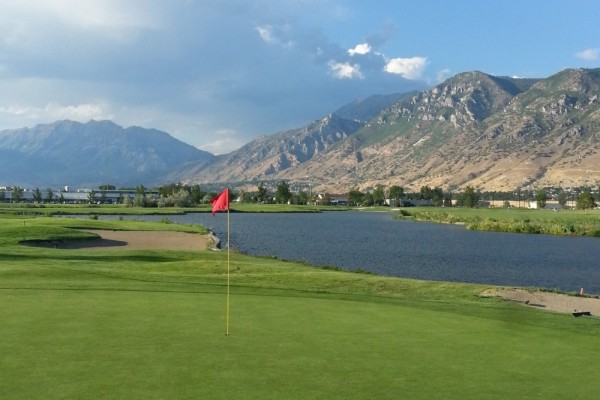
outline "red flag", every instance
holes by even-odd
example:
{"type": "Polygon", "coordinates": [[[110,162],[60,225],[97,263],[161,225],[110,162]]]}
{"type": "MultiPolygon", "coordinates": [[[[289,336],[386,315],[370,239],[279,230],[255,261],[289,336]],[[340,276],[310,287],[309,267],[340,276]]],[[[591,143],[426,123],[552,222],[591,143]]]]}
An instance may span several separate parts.
{"type": "Polygon", "coordinates": [[[223,190],[224,191],[209,201],[212,205],[212,212],[213,216],[214,216],[216,212],[221,211],[229,210],[229,191],[227,188],[223,190]]]}

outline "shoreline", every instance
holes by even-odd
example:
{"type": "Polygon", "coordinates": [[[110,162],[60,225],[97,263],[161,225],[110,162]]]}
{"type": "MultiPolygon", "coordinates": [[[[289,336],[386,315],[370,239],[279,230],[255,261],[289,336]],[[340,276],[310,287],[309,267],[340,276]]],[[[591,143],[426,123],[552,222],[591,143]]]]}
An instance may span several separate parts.
{"type": "MultiPolygon", "coordinates": [[[[81,229],[83,231],[95,234],[98,238],[79,240],[43,241],[30,241],[21,245],[60,249],[81,250],[89,249],[106,251],[124,249],[132,250],[151,249],[191,251],[204,251],[208,250],[219,251],[221,247],[221,240],[211,231],[207,234],[202,235],[190,233],[171,231],[123,231],[88,229],[81,229]]],[[[600,316],[600,296],[588,295],[582,296],[551,292],[539,289],[514,288],[490,285],[494,287],[481,292],[480,296],[500,299],[517,303],[527,307],[562,313],[572,313],[576,311],[590,312],[592,316],[600,316]]]]}

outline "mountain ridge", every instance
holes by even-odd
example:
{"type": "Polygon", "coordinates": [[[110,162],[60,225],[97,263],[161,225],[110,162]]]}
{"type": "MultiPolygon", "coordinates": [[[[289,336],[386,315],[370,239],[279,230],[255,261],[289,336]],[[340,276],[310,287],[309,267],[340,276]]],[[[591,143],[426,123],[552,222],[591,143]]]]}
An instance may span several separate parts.
{"type": "MultiPolygon", "coordinates": [[[[469,185],[485,190],[510,190],[527,186],[567,186],[590,185],[600,181],[600,158],[597,154],[600,124],[600,69],[567,69],[547,78],[537,79],[524,79],[494,76],[477,71],[460,73],[428,90],[418,92],[403,98],[384,108],[373,118],[358,129],[345,131],[341,138],[309,159],[289,167],[272,170],[267,162],[249,162],[243,152],[234,151],[226,159],[246,163],[245,172],[237,170],[230,174],[223,167],[218,178],[225,182],[252,185],[259,181],[270,181],[311,182],[314,187],[335,192],[346,191],[352,187],[364,189],[394,184],[416,189],[426,185],[437,186],[450,190],[469,185]]],[[[276,135],[262,138],[259,148],[283,157],[289,149],[274,146],[272,141],[276,135]]],[[[201,183],[207,178],[201,172],[189,181],[201,183]]],[[[219,159],[205,171],[222,166],[219,159]]],[[[298,132],[288,131],[288,135],[295,136],[298,132]]]]}
{"type": "Polygon", "coordinates": [[[169,182],[195,183],[253,189],[261,182],[278,182],[282,180],[327,192],[347,192],[350,188],[369,189],[381,185],[399,185],[416,191],[422,186],[438,186],[451,191],[469,185],[482,190],[512,190],[523,187],[600,185],[600,69],[566,69],[546,78],[526,79],[494,76],[478,71],[460,73],[427,90],[387,95],[377,95],[354,101],[302,127],[259,137],[229,154],[215,156],[174,139],[166,132],[138,127],[123,128],[111,121],[91,121],[85,124],[68,120],[26,128],[0,131],[0,156],[4,162],[0,175],[0,185],[95,185],[109,183],[119,185],[154,185],[169,182]]]}
{"type": "Polygon", "coordinates": [[[0,131],[0,153],[12,161],[19,160],[18,166],[7,162],[0,172],[0,181],[15,185],[31,186],[48,185],[68,185],[95,186],[108,183],[119,185],[134,185],[154,181],[157,175],[161,175],[187,162],[212,161],[216,156],[197,149],[174,138],[162,131],[137,127],[124,128],[111,121],[98,121],[92,120],[85,124],[67,120],[46,124],[39,124],[32,128],[25,128],[0,131]]]}

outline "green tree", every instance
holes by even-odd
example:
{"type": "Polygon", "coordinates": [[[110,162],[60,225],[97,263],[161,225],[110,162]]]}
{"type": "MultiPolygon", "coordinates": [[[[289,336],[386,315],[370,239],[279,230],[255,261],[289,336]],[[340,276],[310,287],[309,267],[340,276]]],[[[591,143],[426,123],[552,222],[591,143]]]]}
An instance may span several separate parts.
{"type": "Polygon", "coordinates": [[[241,199],[242,203],[252,203],[253,201],[254,196],[250,192],[244,191],[242,194],[241,199]]]}
{"type": "Polygon", "coordinates": [[[424,186],[420,188],[420,199],[425,200],[432,200],[434,196],[434,193],[432,189],[428,186],[424,186]]]}
{"type": "Polygon", "coordinates": [[[43,198],[41,190],[40,191],[39,187],[36,187],[33,194],[33,199],[35,203],[41,203],[43,198]]]}
{"type": "Polygon", "coordinates": [[[441,207],[444,203],[444,194],[443,190],[439,187],[435,187],[432,192],[432,201],[433,205],[437,207],[441,207]]]}
{"type": "Polygon", "coordinates": [[[268,191],[263,182],[260,182],[258,186],[257,201],[260,203],[267,203],[268,201],[268,191]]]}
{"type": "Polygon", "coordinates": [[[65,203],[65,199],[63,194],[61,191],[59,198],[59,202],[60,204],[64,204],[65,203]]]}
{"type": "Polygon", "coordinates": [[[135,195],[133,199],[133,206],[136,207],[149,207],[149,197],[145,194],[141,192],[138,191],[135,195]]]}
{"type": "Polygon", "coordinates": [[[350,204],[355,205],[357,206],[362,204],[364,199],[364,194],[359,190],[355,188],[355,189],[350,190],[348,194],[348,200],[350,204]]]}
{"type": "Polygon", "coordinates": [[[15,203],[19,203],[22,200],[24,191],[24,189],[17,186],[16,186],[12,189],[11,194],[12,201],[15,203]]]}
{"type": "Polygon", "coordinates": [[[5,200],[6,190],[4,189],[0,189],[0,202],[3,202],[5,200]]]}
{"type": "Polygon", "coordinates": [[[452,207],[452,196],[450,192],[444,194],[443,202],[443,206],[446,207],[452,207]]]}
{"type": "Polygon", "coordinates": [[[389,191],[389,195],[391,199],[394,199],[395,203],[396,206],[400,206],[402,198],[405,196],[404,192],[404,188],[397,185],[394,185],[390,187],[389,191]]]}
{"type": "Polygon", "coordinates": [[[46,200],[49,204],[50,203],[53,201],[54,197],[54,193],[52,189],[51,188],[47,188],[46,191],[46,200]]]}
{"type": "Polygon", "coordinates": [[[190,197],[189,193],[185,190],[182,189],[172,195],[173,201],[173,205],[176,207],[189,207],[191,202],[190,201],[190,197]]]}
{"type": "Polygon", "coordinates": [[[326,194],[322,196],[320,203],[322,205],[328,206],[331,205],[331,196],[328,194],[326,194]]]}
{"type": "Polygon", "coordinates": [[[471,208],[473,208],[477,206],[479,199],[479,193],[476,192],[474,188],[470,186],[466,186],[462,194],[462,202],[463,206],[471,208]]]}
{"type": "Polygon", "coordinates": [[[277,185],[275,197],[277,203],[280,204],[286,204],[290,200],[291,196],[289,185],[286,181],[282,181],[277,185]]]}
{"type": "Polygon", "coordinates": [[[367,206],[372,206],[376,203],[374,203],[374,198],[372,193],[365,193],[365,196],[364,194],[362,205],[367,206]]]}
{"type": "Polygon", "coordinates": [[[99,186],[99,190],[114,190],[117,188],[114,185],[107,184],[99,186]]]}
{"type": "Polygon", "coordinates": [[[380,184],[373,190],[372,194],[373,200],[373,204],[381,206],[385,203],[385,196],[383,188],[380,184]]]}
{"type": "Polygon", "coordinates": [[[189,188],[189,201],[193,204],[200,204],[205,195],[205,193],[198,184],[195,184],[190,187],[189,188]]]}
{"type": "Polygon", "coordinates": [[[105,204],[107,199],[107,198],[106,194],[107,190],[103,188],[104,189],[100,189],[100,198],[99,200],[101,204],[105,204]]]}
{"type": "Polygon", "coordinates": [[[93,190],[91,190],[88,194],[88,203],[91,204],[95,203],[96,199],[95,200],[96,192],[93,190]]]}
{"type": "Polygon", "coordinates": [[[558,203],[563,207],[565,207],[568,201],[568,195],[565,191],[561,189],[558,194],[557,197],[558,203]]]}
{"type": "Polygon", "coordinates": [[[536,202],[539,209],[541,209],[545,208],[547,201],[548,196],[547,195],[544,189],[539,189],[536,191],[535,198],[536,202]]]}
{"type": "Polygon", "coordinates": [[[596,207],[596,203],[592,195],[591,194],[590,189],[586,188],[583,192],[578,195],[576,201],[576,209],[592,209],[596,207]]]}
{"type": "Polygon", "coordinates": [[[297,204],[303,205],[307,205],[308,204],[310,200],[310,196],[308,192],[302,190],[298,193],[297,198],[297,204]]]}

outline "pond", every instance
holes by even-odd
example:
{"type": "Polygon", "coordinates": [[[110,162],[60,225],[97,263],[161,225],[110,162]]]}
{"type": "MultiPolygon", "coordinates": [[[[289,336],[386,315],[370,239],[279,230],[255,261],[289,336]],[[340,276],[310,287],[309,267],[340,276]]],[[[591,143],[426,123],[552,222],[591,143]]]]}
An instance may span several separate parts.
{"type": "MultiPolygon", "coordinates": [[[[232,248],[249,255],[270,256],[321,266],[334,266],[350,270],[364,270],[384,275],[431,280],[541,287],[566,291],[578,291],[583,287],[587,293],[600,293],[600,238],[567,237],[472,231],[461,226],[393,219],[393,213],[345,211],[340,212],[306,213],[230,213],[230,236],[232,248]]],[[[227,213],[219,213],[214,217],[209,213],[167,216],[173,222],[204,225],[213,231],[225,244],[227,237],[227,213]]],[[[161,221],[165,216],[131,216],[131,219],[161,221]]],[[[113,216],[100,218],[119,218],[113,216]]]]}

